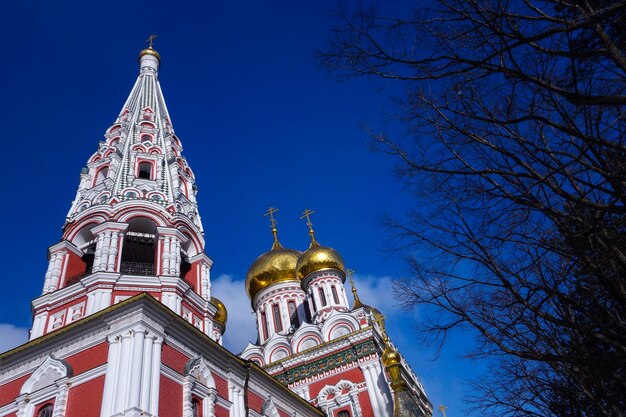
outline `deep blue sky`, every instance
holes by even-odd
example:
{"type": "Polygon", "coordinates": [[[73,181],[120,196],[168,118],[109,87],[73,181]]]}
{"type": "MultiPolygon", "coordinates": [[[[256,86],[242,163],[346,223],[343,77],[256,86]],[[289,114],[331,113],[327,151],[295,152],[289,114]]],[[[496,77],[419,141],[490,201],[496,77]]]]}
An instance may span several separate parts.
{"type": "MultiPolygon", "coordinates": [[[[173,124],[199,185],[199,207],[206,234],[206,253],[215,261],[212,276],[243,294],[243,278],[254,258],[271,247],[271,234],[263,214],[269,205],[278,207],[279,235],[284,246],[304,250],[308,244],[307,229],[299,214],[307,207],[316,211],[313,220],[319,242],[335,247],[357,273],[368,303],[380,306],[389,317],[390,333],[421,378],[434,406],[446,403],[449,417],[465,415],[461,399],[463,378],[473,373],[474,363],[458,360],[459,345],[470,343],[462,336],[434,362],[434,351],[420,345],[411,322],[421,311],[402,313],[394,303],[388,281],[405,273],[403,261],[384,252],[388,237],[379,222],[383,214],[400,215],[416,204],[392,175],[393,159],[368,150],[368,138],[359,125],[382,126],[391,91],[365,79],[340,83],[318,66],[313,55],[328,39],[334,2],[305,1],[189,2],[48,2],[4,1],[0,18],[2,49],[0,110],[4,148],[1,215],[4,221],[0,243],[0,261],[3,266],[2,282],[10,289],[0,307],[0,322],[26,329],[31,325],[30,301],[40,294],[47,263],[46,248],[60,240],[63,221],[76,191],[80,171],[119,112],[138,73],[137,55],[149,33],[159,34],[154,46],[162,55],[160,79],[173,124]]],[[[240,308],[244,317],[249,306],[228,305],[229,295],[214,293],[225,301],[233,317],[240,308]]],[[[238,337],[227,339],[233,350],[242,350],[238,337]]]]}

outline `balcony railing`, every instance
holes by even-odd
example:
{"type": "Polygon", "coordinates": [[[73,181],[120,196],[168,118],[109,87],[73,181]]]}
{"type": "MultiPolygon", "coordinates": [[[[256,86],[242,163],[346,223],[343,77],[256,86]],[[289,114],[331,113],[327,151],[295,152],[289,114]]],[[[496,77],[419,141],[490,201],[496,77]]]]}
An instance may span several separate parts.
{"type": "Polygon", "coordinates": [[[65,286],[67,287],[79,282],[80,280],[86,276],[91,274],[91,270],[86,272],[82,272],[66,278],[65,281],[65,286]]]}
{"type": "Polygon", "coordinates": [[[142,276],[150,276],[154,275],[154,263],[130,262],[121,262],[121,272],[122,274],[142,276]]]}

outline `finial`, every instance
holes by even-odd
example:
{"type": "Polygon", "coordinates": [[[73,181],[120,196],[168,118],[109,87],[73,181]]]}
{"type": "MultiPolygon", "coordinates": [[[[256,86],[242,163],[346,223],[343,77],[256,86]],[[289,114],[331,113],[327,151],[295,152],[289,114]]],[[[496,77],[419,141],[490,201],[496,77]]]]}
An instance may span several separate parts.
{"type": "Polygon", "coordinates": [[[277,234],[278,234],[276,227],[277,223],[277,222],[274,217],[274,213],[280,210],[274,207],[270,207],[264,215],[265,216],[269,216],[270,220],[270,226],[272,231],[274,243],[272,249],[276,249],[282,246],[279,243],[277,234]]]}
{"type": "Polygon", "coordinates": [[[150,35],[145,42],[149,44],[149,46],[141,51],[139,55],[139,59],[141,68],[150,68],[156,72],[160,64],[160,55],[153,47],[153,41],[159,35],[150,35]]]}
{"type": "Polygon", "coordinates": [[[155,35],[151,34],[147,40],[144,42],[149,43],[149,48],[152,49],[153,49],[153,40],[157,38],[158,36],[159,35],[155,35]]]}
{"type": "Polygon", "coordinates": [[[386,346],[388,346],[389,342],[389,338],[386,332],[384,317],[381,313],[377,312],[374,312],[374,319],[378,325],[382,336],[386,346]]]}
{"type": "Polygon", "coordinates": [[[446,415],[446,411],[444,411],[448,409],[448,407],[447,407],[442,404],[441,403],[438,409],[442,412],[443,416],[443,417],[447,417],[446,415]]]}
{"type": "Polygon", "coordinates": [[[354,309],[359,308],[364,306],[359,297],[357,291],[354,280],[353,281],[352,275],[356,272],[352,269],[348,268],[345,272],[348,277],[351,284],[352,291],[354,299],[354,303],[352,309],[354,309]]]}
{"type": "Polygon", "coordinates": [[[314,214],[316,212],[308,209],[305,209],[302,216],[301,215],[300,219],[304,219],[305,217],[307,219],[307,223],[306,223],[309,228],[309,233],[311,240],[311,245],[316,245],[317,243],[315,239],[315,237],[312,223],[310,219],[310,215],[314,214]]]}

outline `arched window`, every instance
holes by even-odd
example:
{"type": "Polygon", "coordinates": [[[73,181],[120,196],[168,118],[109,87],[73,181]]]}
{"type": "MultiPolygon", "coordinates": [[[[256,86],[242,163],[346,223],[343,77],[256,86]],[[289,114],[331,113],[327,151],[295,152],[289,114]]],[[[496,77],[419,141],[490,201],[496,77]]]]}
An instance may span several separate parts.
{"type": "Polygon", "coordinates": [[[141,142],[148,142],[152,141],[152,139],[151,135],[146,134],[142,134],[141,137],[141,142]]]}
{"type": "Polygon", "coordinates": [[[296,306],[294,301],[289,301],[288,303],[288,307],[290,319],[290,324],[293,326],[298,326],[298,322],[297,311],[296,306]]]}
{"type": "Polygon", "coordinates": [[[267,317],[265,311],[261,312],[261,318],[262,334],[264,339],[266,339],[268,334],[267,321],[267,317]]]}
{"type": "Polygon", "coordinates": [[[339,300],[337,290],[335,286],[331,286],[331,290],[333,298],[333,300],[336,305],[339,304],[339,300]]]}
{"type": "Polygon", "coordinates": [[[337,413],[336,417],[350,417],[350,415],[349,411],[344,410],[337,413]]]}
{"type": "Polygon", "coordinates": [[[137,217],[130,220],[128,229],[124,236],[124,240],[122,248],[121,269],[121,273],[129,275],[150,276],[154,275],[154,268],[156,245],[155,246],[156,234],[156,224],[148,218],[137,217]]]}
{"type": "Polygon", "coordinates": [[[195,417],[201,417],[201,413],[200,411],[201,409],[200,402],[197,398],[193,398],[191,402],[192,410],[192,416],[195,417]]]}
{"type": "Polygon", "coordinates": [[[138,171],[138,178],[149,179],[153,178],[152,177],[152,164],[149,162],[142,162],[139,164],[138,171]]]}
{"type": "Polygon", "coordinates": [[[272,307],[273,317],[275,325],[276,332],[281,332],[283,329],[279,308],[278,304],[274,304],[272,307]]]}
{"type": "Polygon", "coordinates": [[[37,415],[37,417],[52,417],[53,413],[53,405],[51,404],[47,404],[40,408],[40,409],[37,415]]]}
{"type": "Polygon", "coordinates": [[[101,184],[106,178],[108,174],[108,166],[106,166],[99,169],[96,175],[95,185],[101,184]]]}
{"type": "Polygon", "coordinates": [[[311,313],[310,306],[308,301],[304,301],[303,303],[305,315],[305,320],[310,323],[311,321],[311,313]]]}
{"type": "Polygon", "coordinates": [[[319,288],[318,291],[319,296],[321,305],[323,307],[327,305],[327,302],[325,294],[323,288],[319,288]]]}

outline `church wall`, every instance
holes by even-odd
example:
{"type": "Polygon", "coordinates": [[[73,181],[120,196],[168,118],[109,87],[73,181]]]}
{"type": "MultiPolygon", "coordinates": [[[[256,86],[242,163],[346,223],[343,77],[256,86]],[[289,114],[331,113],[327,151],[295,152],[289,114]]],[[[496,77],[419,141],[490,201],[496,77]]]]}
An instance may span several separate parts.
{"type": "Polygon", "coordinates": [[[103,342],[84,351],[65,359],[65,360],[72,368],[75,375],[80,374],[88,370],[107,363],[108,343],[103,342]]]}
{"type": "Polygon", "coordinates": [[[66,417],[90,417],[99,415],[102,403],[102,395],[105,377],[103,375],[71,388],[69,392],[68,401],[68,405],[66,413],[66,417]]]}
{"type": "Polygon", "coordinates": [[[17,379],[7,383],[2,386],[0,390],[0,406],[3,406],[14,401],[19,394],[20,390],[22,386],[30,376],[30,373],[17,379]]]}
{"type": "Polygon", "coordinates": [[[264,401],[260,396],[255,393],[249,390],[248,395],[248,404],[249,408],[259,413],[261,412],[262,404],[263,406],[264,401]]]}
{"type": "Polygon", "coordinates": [[[63,286],[67,286],[67,279],[83,273],[85,272],[86,265],[78,255],[68,250],[68,256],[67,265],[64,277],[64,282],[63,286]]]}
{"type": "Polygon", "coordinates": [[[215,408],[215,416],[218,417],[230,417],[230,415],[229,411],[225,408],[219,405],[216,405],[215,408]]]}
{"type": "Polygon", "coordinates": [[[223,398],[228,398],[228,383],[225,379],[220,376],[213,373],[212,375],[214,379],[218,395],[223,398]]]}
{"type": "Polygon", "coordinates": [[[171,346],[165,343],[164,342],[163,346],[161,359],[163,364],[169,367],[179,373],[183,374],[185,366],[190,358],[186,355],[175,349],[171,346]]]}
{"type": "Polygon", "coordinates": [[[176,417],[182,415],[182,386],[169,378],[161,374],[160,381],[160,397],[163,401],[159,401],[159,416],[176,417]]]}
{"type": "Polygon", "coordinates": [[[363,416],[374,416],[374,412],[371,405],[371,402],[368,391],[364,391],[358,394],[359,405],[360,405],[363,416]]]}
{"type": "Polygon", "coordinates": [[[201,261],[197,261],[191,265],[191,267],[184,277],[185,280],[191,285],[195,292],[199,294],[201,293],[200,289],[200,284],[198,278],[198,269],[199,271],[201,261]]]}

